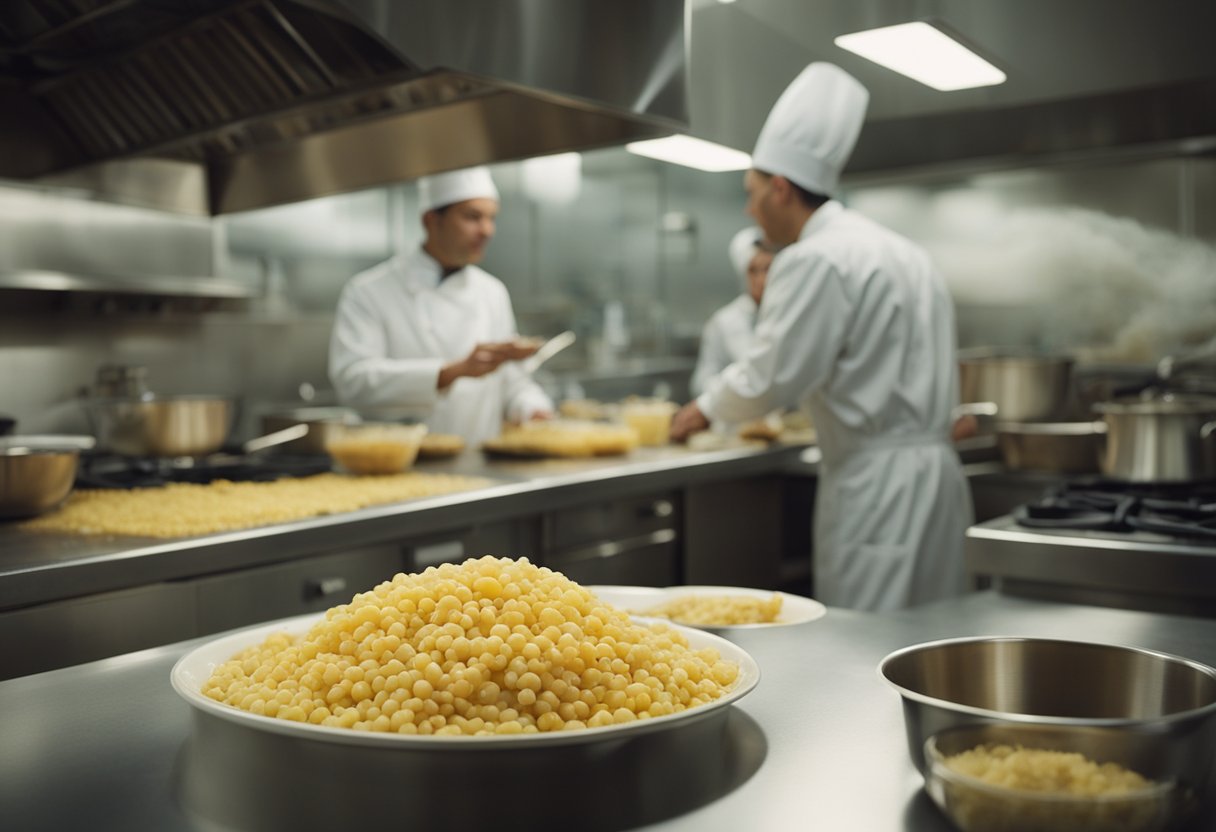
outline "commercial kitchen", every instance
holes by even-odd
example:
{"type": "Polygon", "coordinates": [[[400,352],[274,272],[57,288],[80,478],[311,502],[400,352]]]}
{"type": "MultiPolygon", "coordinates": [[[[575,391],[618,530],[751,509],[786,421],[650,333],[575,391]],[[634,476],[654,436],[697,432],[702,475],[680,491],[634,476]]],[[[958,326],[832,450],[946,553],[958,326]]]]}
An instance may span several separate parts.
{"type": "Polygon", "coordinates": [[[0,768],[0,825],[9,830],[317,830],[369,823],[437,828],[729,830],[1212,829],[1216,827],[1216,72],[1210,49],[1216,7],[1180,1],[617,0],[197,0],[16,0],[0,9],[0,768]],[[427,414],[342,400],[329,373],[334,314],[350,278],[420,246],[427,176],[488,165],[502,211],[481,265],[507,287],[519,336],[531,337],[529,375],[575,430],[617,432],[633,406],[670,413],[696,396],[691,382],[707,320],[743,291],[727,245],[746,226],[744,178],[763,123],[788,83],[813,61],[838,65],[868,89],[870,104],[836,198],[928,251],[953,300],[960,432],[951,441],[971,494],[935,512],[966,517],[964,594],[906,608],[867,612],[817,601],[812,511],[825,471],[814,424],[795,409],[674,442],[662,431],[607,453],[548,453],[492,441],[433,447],[393,477],[358,477],[333,440],[362,426],[406,427],[427,414]],[[681,631],[739,662],[740,678],[719,702],[624,725],[507,738],[376,735],[261,716],[207,700],[193,672],[218,643],[251,646],[274,626],[299,627],[393,579],[490,555],[544,566],[606,598],[783,597],[785,619],[681,631]],[[1137,768],[1156,784],[1150,801],[1058,801],[1037,817],[1003,793],[975,816],[933,754],[967,728],[1015,744],[1053,736],[1059,748],[1137,768]],[[854,50],[848,35],[916,23],[973,50],[1001,77],[934,88],[854,50]],[[154,435],[130,419],[155,404],[191,412],[192,427],[154,435]],[[638,145],[671,136],[702,140],[727,160],[702,162],[638,145]],[[248,513],[227,527],[212,508],[225,492],[248,513]],[[378,478],[404,489],[367,496],[378,478]]]}

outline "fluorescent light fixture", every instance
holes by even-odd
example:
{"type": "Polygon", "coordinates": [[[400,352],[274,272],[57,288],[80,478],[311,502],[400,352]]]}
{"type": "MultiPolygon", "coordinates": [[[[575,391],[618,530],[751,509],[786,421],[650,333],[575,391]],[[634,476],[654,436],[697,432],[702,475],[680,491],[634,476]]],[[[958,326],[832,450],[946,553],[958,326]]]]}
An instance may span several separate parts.
{"type": "Polygon", "coordinates": [[[835,37],[836,45],[938,90],[949,91],[1000,84],[1007,79],[1003,72],[940,30],[925,22],[910,22],[835,37]]]}
{"type": "Polygon", "coordinates": [[[662,138],[626,143],[626,150],[635,154],[671,163],[683,165],[705,171],[715,172],[745,170],[751,167],[751,156],[741,151],[687,135],[677,134],[662,138]]]}

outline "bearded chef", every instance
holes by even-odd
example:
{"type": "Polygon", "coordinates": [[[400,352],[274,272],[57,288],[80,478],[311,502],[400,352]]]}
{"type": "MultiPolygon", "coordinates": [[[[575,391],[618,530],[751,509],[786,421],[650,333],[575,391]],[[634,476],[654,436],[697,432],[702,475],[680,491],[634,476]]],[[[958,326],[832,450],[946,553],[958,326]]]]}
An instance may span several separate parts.
{"type": "Polygon", "coordinates": [[[499,435],[503,420],[515,422],[551,416],[553,403],[517,362],[536,351],[534,346],[519,342],[513,310],[505,285],[478,266],[495,231],[500,197],[487,168],[479,167],[424,178],[418,182],[425,238],[418,249],[395,257],[351,278],[340,296],[330,343],[329,374],[340,400],[348,405],[399,409],[422,417],[433,432],[458,434],[472,444],[499,435]]]}
{"type": "Polygon", "coordinates": [[[703,329],[697,363],[690,381],[691,390],[695,394],[702,393],[708,381],[727,366],[742,357],[749,345],[772,254],[762,247],[762,231],[757,227],[748,227],[737,232],[729,243],[728,252],[732,267],[743,283],[745,291],[713,314],[703,329]]]}
{"type": "Polygon", "coordinates": [[[805,404],[814,421],[823,458],[814,514],[813,574],[816,596],[826,604],[868,610],[895,609],[961,593],[965,585],[962,554],[965,530],[973,520],[968,485],[950,439],[951,411],[958,398],[954,310],[943,279],[919,246],[830,199],[862,126],[869,95],[861,84],[835,65],[813,62],[785,89],[762,127],[744,183],[748,210],[771,242],[785,247],[774,257],[750,347],[745,356],[708,383],[705,392],[675,415],[671,435],[678,440],[706,427],[708,418],[742,422],[780,406],[805,404]]]}

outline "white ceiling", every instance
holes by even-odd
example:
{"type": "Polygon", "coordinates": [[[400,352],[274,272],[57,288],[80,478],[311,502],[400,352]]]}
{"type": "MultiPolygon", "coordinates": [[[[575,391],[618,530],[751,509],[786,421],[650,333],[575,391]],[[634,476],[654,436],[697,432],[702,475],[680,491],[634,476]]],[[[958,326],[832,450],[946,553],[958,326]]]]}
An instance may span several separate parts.
{"type": "Polygon", "coordinates": [[[1088,97],[1139,88],[1158,87],[1196,78],[1216,78],[1216,3],[1206,0],[740,0],[727,4],[711,0],[691,0],[690,116],[692,133],[749,150],[770,107],[787,83],[810,61],[825,60],[839,64],[863,82],[871,91],[870,121],[990,109],[1088,97]],[[940,93],[834,46],[836,35],[911,20],[941,22],[1005,71],[1009,80],[1001,86],[940,93]]]}

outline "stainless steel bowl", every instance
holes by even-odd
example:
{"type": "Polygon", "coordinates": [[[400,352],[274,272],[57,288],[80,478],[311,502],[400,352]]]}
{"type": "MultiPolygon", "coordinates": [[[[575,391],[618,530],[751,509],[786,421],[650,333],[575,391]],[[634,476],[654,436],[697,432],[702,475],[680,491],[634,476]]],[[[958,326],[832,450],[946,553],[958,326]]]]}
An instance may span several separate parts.
{"type": "Polygon", "coordinates": [[[922,774],[928,774],[924,750],[927,739],[949,729],[978,725],[1048,726],[1080,732],[1095,729],[1114,732],[1128,750],[1161,761],[1160,771],[1168,773],[1201,801],[1210,790],[1216,761],[1216,669],[1183,658],[1138,648],[1061,640],[1002,637],[945,640],[916,645],[891,653],[880,663],[880,674],[901,694],[910,756],[922,774]]]}
{"type": "Polygon", "coordinates": [[[34,516],[55,508],[72,490],[77,470],[80,451],[92,447],[93,437],[51,436],[11,436],[0,438],[0,517],[8,519],[34,516]]]}
{"type": "Polygon", "coordinates": [[[1025,351],[982,348],[960,352],[960,401],[965,403],[990,402],[996,405],[998,418],[1007,421],[1041,421],[1066,418],[1071,403],[1074,360],[1070,357],[1025,351]]]}
{"type": "Polygon", "coordinates": [[[1099,421],[1079,422],[1000,422],[996,424],[997,446],[1006,467],[1012,470],[1027,470],[1063,473],[1097,473],[1104,444],[1106,425],[1099,421]]]}
{"type": "Polygon", "coordinates": [[[191,457],[207,455],[221,449],[229,433],[235,416],[235,404],[232,399],[202,396],[168,396],[137,399],[89,399],[84,403],[99,443],[104,449],[127,456],[148,457],[191,457]]]}

